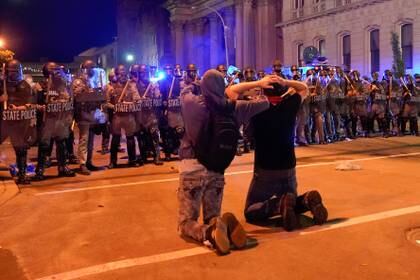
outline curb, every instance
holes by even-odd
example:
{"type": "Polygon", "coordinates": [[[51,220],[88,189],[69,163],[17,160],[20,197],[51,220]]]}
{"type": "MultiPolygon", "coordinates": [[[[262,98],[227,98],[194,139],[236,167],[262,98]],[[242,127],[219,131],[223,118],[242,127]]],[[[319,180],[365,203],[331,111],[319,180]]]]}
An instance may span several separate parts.
{"type": "Polygon", "coordinates": [[[17,195],[20,191],[14,180],[4,180],[0,181],[0,206],[4,205],[6,203],[17,195]]]}

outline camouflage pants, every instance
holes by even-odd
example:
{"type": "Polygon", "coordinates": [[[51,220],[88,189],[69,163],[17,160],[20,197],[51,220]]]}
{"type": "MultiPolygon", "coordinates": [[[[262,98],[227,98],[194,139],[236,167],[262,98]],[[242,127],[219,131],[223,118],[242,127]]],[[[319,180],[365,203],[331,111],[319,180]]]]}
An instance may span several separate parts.
{"type": "Polygon", "coordinates": [[[87,162],[91,163],[92,159],[92,155],[94,143],[94,135],[95,135],[91,129],[91,125],[89,124],[80,124],[78,125],[79,129],[79,138],[78,153],[78,157],[80,161],[81,164],[86,164],[87,162]]]}
{"type": "Polygon", "coordinates": [[[179,205],[178,214],[178,231],[181,236],[189,237],[199,242],[203,242],[206,240],[205,235],[209,222],[213,217],[220,216],[223,193],[225,181],[223,174],[210,171],[193,159],[181,160],[179,165],[180,175],[180,184],[178,190],[178,201],[179,205]],[[198,222],[201,207],[202,207],[204,225],[198,222]]]}

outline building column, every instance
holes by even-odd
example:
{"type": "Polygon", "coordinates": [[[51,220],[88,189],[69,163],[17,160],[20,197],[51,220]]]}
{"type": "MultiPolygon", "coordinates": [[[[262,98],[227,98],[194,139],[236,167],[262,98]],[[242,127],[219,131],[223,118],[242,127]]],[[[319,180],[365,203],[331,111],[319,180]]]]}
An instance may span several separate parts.
{"type": "Polygon", "coordinates": [[[230,6],[225,8],[223,12],[223,16],[225,21],[225,23],[228,28],[226,31],[227,33],[226,37],[227,37],[228,56],[230,65],[236,65],[235,56],[235,41],[234,43],[235,37],[235,33],[234,35],[235,29],[235,11],[233,6],[230,6]]]}
{"type": "Polygon", "coordinates": [[[200,71],[202,75],[206,69],[205,62],[205,44],[204,40],[205,36],[204,31],[204,27],[206,22],[206,18],[200,18],[194,21],[195,27],[194,38],[193,42],[194,42],[193,48],[194,58],[195,60],[192,62],[195,63],[200,71]]]}
{"type": "Polygon", "coordinates": [[[194,63],[196,59],[194,56],[194,51],[190,50],[192,46],[186,46],[187,42],[191,42],[195,43],[194,32],[195,34],[195,23],[191,21],[187,21],[185,25],[185,29],[184,44],[183,43],[184,49],[183,48],[184,54],[184,67],[190,63],[194,63]]]}
{"type": "Polygon", "coordinates": [[[211,68],[215,68],[220,62],[221,64],[221,51],[220,44],[221,46],[220,35],[220,24],[221,26],[220,20],[217,15],[213,13],[214,14],[212,14],[208,16],[210,28],[209,41],[210,39],[210,66],[211,68]]]}
{"type": "Polygon", "coordinates": [[[243,19],[244,15],[243,10],[243,0],[236,0],[235,3],[235,36],[234,40],[235,52],[235,60],[236,64],[235,66],[239,67],[243,67],[243,54],[244,46],[243,31],[244,33],[243,24],[243,19]]]}
{"type": "Polygon", "coordinates": [[[245,0],[243,6],[243,63],[242,68],[250,66],[255,68],[255,40],[256,42],[255,33],[255,17],[254,0],[245,0]]]}
{"type": "Polygon", "coordinates": [[[173,41],[172,41],[174,45],[175,49],[174,50],[175,59],[175,63],[180,63],[178,64],[184,65],[184,43],[185,39],[184,28],[184,22],[182,21],[173,21],[171,24],[171,30],[173,41]]]}

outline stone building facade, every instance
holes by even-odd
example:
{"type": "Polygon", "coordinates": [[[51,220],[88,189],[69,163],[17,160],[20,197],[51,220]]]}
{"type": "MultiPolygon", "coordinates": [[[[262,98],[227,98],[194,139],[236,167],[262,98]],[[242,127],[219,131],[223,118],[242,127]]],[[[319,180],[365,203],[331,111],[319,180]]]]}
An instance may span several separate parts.
{"type": "Polygon", "coordinates": [[[170,13],[171,41],[174,62],[184,65],[191,63],[197,64],[201,72],[221,64],[226,64],[226,46],[229,64],[241,68],[249,66],[260,69],[270,66],[274,58],[282,57],[282,42],[281,33],[275,26],[277,22],[281,21],[281,1],[276,0],[170,0],[165,2],[165,6],[170,13]],[[225,27],[224,27],[220,17],[222,17],[225,27]]]}
{"type": "Polygon", "coordinates": [[[303,51],[307,46],[314,46],[319,49],[322,55],[328,58],[329,63],[335,65],[342,65],[350,69],[358,69],[364,74],[368,74],[373,70],[382,72],[386,69],[391,68],[393,61],[393,55],[391,43],[391,32],[396,32],[399,36],[403,56],[408,72],[415,73],[420,73],[420,1],[415,0],[289,0],[284,0],[282,20],[275,26],[282,29],[284,42],[284,64],[296,64],[302,61],[303,51]]]}

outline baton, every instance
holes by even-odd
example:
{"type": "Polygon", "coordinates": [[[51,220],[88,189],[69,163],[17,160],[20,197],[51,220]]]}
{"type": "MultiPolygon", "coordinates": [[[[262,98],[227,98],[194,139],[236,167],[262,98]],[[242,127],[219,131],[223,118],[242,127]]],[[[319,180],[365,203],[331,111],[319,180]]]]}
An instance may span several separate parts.
{"type": "Polygon", "coordinates": [[[141,98],[145,98],[149,91],[152,84],[152,82],[149,82],[148,86],[147,87],[145,92],[141,98]]]}
{"type": "Polygon", "coordinates": [[[118,103],[121,103],[122,100],[125,95],[125,93],[129,83],[129,81],[127,81],[124,87],[120,97],[118,100],[118,103]]]}

